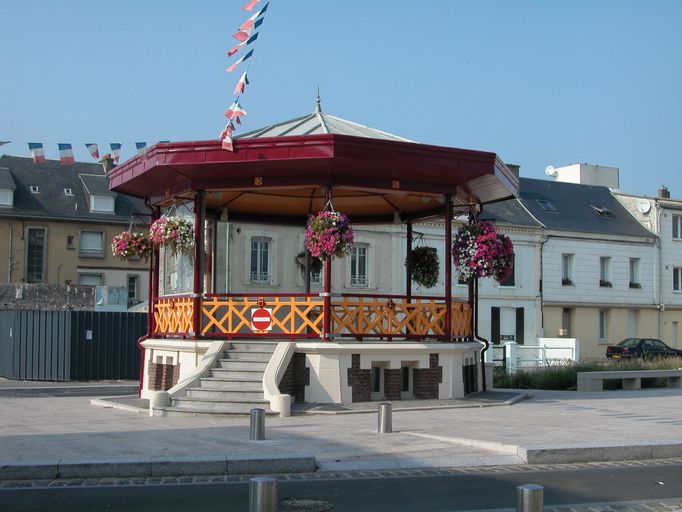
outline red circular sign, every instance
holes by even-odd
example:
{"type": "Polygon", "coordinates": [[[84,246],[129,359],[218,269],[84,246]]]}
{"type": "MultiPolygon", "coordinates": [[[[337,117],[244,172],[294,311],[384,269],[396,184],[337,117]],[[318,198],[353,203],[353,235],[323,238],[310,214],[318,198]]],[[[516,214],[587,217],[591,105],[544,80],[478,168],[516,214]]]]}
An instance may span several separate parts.
{"type": "Polygon", "coordinates": [[[259,308],[254,310],[252,314],[252,323],[254,330],[265,331],[271,328],[272,321],[272,317],[270,313],[267,309],[263,308],[259,308]]]}

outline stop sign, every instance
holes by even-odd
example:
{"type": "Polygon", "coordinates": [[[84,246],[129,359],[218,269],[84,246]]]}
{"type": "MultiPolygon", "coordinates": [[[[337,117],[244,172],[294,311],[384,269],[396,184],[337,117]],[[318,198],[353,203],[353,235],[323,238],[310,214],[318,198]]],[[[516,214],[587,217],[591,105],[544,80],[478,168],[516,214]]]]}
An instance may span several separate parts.
{"type": "Polygon", "coordinates": [[[259,308],[252,309],[251,321],[252,325],[252,330],[260,332],[270,331],[272,327],[272,319],[271,310],[261,307],[259,308]]]}

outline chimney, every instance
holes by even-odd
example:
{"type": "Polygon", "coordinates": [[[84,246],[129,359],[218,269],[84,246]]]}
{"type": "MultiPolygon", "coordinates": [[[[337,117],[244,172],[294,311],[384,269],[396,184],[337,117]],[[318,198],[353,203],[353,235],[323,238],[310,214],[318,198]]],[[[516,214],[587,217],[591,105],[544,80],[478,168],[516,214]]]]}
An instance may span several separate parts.
{"type": "Polygon", "coordinates": [[[506,165],[515,176],[517,179],[520,178],[520,165],[507,163],[506,165]]]}
{"type": "Polygon", "coordinates": [[[666,186],[665,185],[661,185],[661,186],[658,190],[658,198],[669,199],[670,197],[670,193],[666,186]]]}

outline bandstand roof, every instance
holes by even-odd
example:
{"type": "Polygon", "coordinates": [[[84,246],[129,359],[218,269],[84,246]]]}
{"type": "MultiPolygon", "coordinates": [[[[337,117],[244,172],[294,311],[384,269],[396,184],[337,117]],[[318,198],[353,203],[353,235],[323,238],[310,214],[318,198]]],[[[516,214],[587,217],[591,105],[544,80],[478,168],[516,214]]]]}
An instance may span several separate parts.
{"type": "Polygon", "coordinates": [[[196,190],[206,190],[206,208],[217,210],[227,209],[230,219],[266,222],[305,224],[308,214],[325,208],[324,187],[332,187],[334,209],[348,214],[353,223],[394,221],[397,213],[403,220],[442,215],[443,194],[452,194],[454,206],[501,201],[518,195],[518,180],[495,153],[419,144],[385,132],[321,113],[319,106],[313,114],[245,133],[234,141],[234,151],[222,150],[220,140],[162,143],[112,169],[108,174],[111,190],[148,199],[157,205],[178,197],[191,198],[196,190]]]}

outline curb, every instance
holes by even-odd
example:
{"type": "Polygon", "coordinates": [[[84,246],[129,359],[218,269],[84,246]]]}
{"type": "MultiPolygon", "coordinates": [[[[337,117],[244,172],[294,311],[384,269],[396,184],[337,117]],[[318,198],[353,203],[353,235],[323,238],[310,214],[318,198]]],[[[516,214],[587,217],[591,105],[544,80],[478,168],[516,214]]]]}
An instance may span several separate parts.
{"type": "Polygon", "coordinates": [[[128,395],[136,394],[138,391],[138,386],[118,385],[111,385],[109,386],[61,386],[27,387],[0,388],[0,396],[21,398],[22,397],[52,396],[73,397],[85,396],[128,395]]]}
{"type": "Polygon", "coordinates": [[[579,445],[575,444],[537,445],[519,446],[518,455],[528,464],[580,463],[585,462],[600,462],[634,460],[650,460],[682,457],[682,443],[677,440],[669,441],[653,441],[639,442],[635,441],[626,445],[618,443],[595,443],[579,445]]]}
{"type": "Polygon", "coordinates": [[[293,457],[272,455],[267,456],[229,457],[225,456],[203,457],[155,457],[114,459],[107,461],[97,461],[90,459],[76,459],[40,460],[17,463],[0,461],[0,480],[21,480],[91,478],[142,478],[176,476],[223,475],[296,473],[311,473],[317,471],[316,459],[311,455],[293,457]]]}

